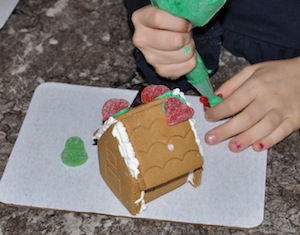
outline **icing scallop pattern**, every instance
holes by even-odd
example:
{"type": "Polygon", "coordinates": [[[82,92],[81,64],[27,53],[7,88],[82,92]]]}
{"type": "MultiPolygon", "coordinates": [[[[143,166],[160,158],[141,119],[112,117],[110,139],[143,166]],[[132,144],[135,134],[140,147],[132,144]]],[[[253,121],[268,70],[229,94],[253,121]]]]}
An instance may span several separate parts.
{"type": "MultiPolygon", "coordinates": [[[[166,147],[170,144],[174,145],[174,143],[179,142],[183,143],[188,137],[193,138],[194,134],[192,130],[192,128],[185,133],[185,135],[180,135],[178,134],[170,136],[170,138],[169,139],[165,139],[165,141],[159,141],[153,142],[147,147],[149,148],[143,149],[138,149],[139,146],[135,147],[135,152],[138,153],[143,153],[143,154],[147,153],[152,152],[151,150],[156,147],[158,147],[155,145],[162,145],[162,147],[166,147]],[[180,140],[175,140],[178,139],[180,140]],[[190,136],[191,135],[193,136],[190,136]]],[[[199,151],[198,147],[196,150],[199,151]]]]}
{"type": "Polygon", "coordinates": [[[146,179],[147,175],[159,175],[160,172],[166,172],[167,170],[167,168],[173,168],[173,165],[182,165],[183,162],[186,162],[193,161],[195,157],[195,155],[198,156],[199,151],[197,150],[191,150],[187,152],[186,153],[183,157],[184,158],[176,158],[174,157],[170,159],[162,166],[157,165],[153,165],[144,171],[143,174],[146,179]],[[190,158],[190,160],[187,160],[187,158],[190,158]],[[177,162],[179,163],[176,163],[177,162]]]}

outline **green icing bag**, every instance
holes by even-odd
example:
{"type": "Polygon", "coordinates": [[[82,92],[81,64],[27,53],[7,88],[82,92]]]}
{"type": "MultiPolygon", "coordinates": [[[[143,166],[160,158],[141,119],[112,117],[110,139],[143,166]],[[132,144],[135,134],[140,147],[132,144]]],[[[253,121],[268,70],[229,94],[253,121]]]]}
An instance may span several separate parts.
{"type": "MultiPolygon", "coordinates": [[[[190,21],[194,27],[201,27],[208,23],[211,18],[219,11],[221,7],[225,4],[226,0],[162,0],[151,0],[152,5],[157,7],[170,13],[176,16],[186,19],[190,21]]],[[[197,65],[191,72],[186,75],[187,81],[191,84],[198,90],[200,94],[208,98],[209,103],[211,107],[215,106],[223,100],[219,96],[214,95],[211,83],[210,82],[207,69],[202,60],[198,52],[196,50],[197,60],[197,65]]]]}

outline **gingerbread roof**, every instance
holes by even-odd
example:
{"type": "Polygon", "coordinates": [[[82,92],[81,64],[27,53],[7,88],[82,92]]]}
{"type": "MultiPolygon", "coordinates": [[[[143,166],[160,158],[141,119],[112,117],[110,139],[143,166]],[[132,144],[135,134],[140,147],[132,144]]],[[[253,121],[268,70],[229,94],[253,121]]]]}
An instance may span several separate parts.
{"type": "Polygon", "coordinates": [[[203,161],[197,143],[196,144],[194,133],[190,125],[189,121],[185,121],[172,126],[167,125],[165,112],[163,111],[162,104],[166,99],[159,99],[134,108],[130,111],[116,118],[117,119],[123,122],[132,145],[135,151],[136,158],[140,161],[138,178],[141,190],[146,190],[154,187],[160,185],[194,170],[202,167],[203,161]]]}

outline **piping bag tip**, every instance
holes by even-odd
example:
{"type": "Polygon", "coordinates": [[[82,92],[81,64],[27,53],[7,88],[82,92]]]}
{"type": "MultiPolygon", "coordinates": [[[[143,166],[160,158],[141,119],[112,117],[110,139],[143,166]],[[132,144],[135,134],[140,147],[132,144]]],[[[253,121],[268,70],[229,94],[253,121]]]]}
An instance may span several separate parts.
{"type": "Polygon", "coordinates": [[[208,99],[208,104],[209,102],[210,107],[213,107],[222,102],[222,98],[218,96],[213,93],[213,90],[209,81],[209,78],[205,79],[207,80],[201,81],[201,83],[191,83],[196,89],[200,94],[208,99]]]}
{"type": "Polygon", "coordinates": [[[222,102],[222,98],[216,95],[213,95],[213,97],[209,98],[208,101],[210,105],[210,107],[213,107],[222,102]]]}
{"type": "Polygon", "coordinates": [[[203,96],[207,98],[210,105],[210,107],[214,107],[222,101],[222,98],[214,94],[213,90],[208,74],[207,69],[202,60],[198,52],[196,51],[197,60],[197,64],[195,68],[190,72],[186,74],[187,80],[190,84],[194,86],[199,93],[203,96]]]}

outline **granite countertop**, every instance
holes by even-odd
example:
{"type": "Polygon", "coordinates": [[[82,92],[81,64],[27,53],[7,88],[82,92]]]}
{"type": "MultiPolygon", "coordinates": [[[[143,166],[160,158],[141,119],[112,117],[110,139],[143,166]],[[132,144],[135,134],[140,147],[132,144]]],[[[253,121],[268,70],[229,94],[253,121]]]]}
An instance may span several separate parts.
{"type": "MultiPolygon", "coordinates": [[[[121,0],[76,1],[62,0],[35,0],[20,2],[4,27],[0,32],[0,164],[0,177],[2,175],[17,137],[34,91],[39,84],[47,82],[57,82],[106,87],[115,87],[127,89],[138,89],[144,82],[140,75],[136,73],[134,59],[132,55],[133,47],[131,41],[131,36],[126,21],[126,11],[121,0]]],[[[265,214],[263,223],[256,228],[251,229],[225,228],[214,226],[186,224],[115,217],[105,215],[65,212],[50,210],[18,207],[0,204],[0,234],[10,235],[15,234],[224,234],[300,234],[300,135],[299,130],[268,151],[265,214]]],[[[233,56],[225,50],[222,50],[219,70],[212,78],[213,84],[217,87],[225,80],[247,64],[245,60],[233,56]]]]}

